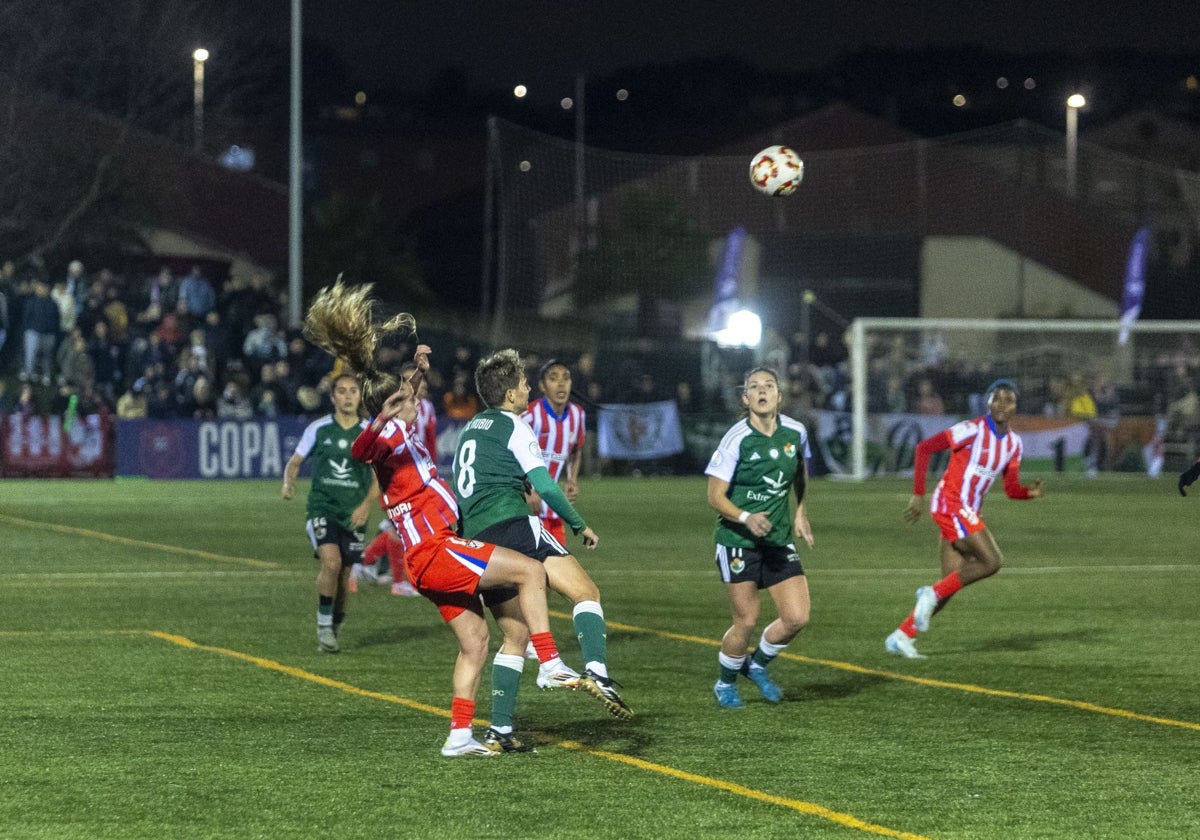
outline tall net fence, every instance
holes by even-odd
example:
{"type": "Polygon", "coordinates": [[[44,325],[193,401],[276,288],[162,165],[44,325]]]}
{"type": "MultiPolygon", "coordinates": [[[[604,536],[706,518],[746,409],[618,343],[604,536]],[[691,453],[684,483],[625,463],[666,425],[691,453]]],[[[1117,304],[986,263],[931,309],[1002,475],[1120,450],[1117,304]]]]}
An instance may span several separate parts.
{"type": "MultiPolygon", "coordinates": [[[[1072,176],[1062,135],[1025,122],[950,137],[821,151],[817,144],[838,145],[837,128],[805,117],[730,148],[728,154],[680,157],[603,151],[494,119],[489,146],[490,219],[484,308],[496,330],[532,315],[570,325],[561,340],[595,352],[595,373],[605,401],[691,394],[680,408],[726,416],[738,407],[736,385],[750,363],[766,362],[786,372],[788,392],[804,408],[848,412],[848,323],[857,318],[1116,319],[1131,241],[1142,226],[1151,228],[1143,318],[1178,318],[1193,309],[1200,266],[1200,176],[1146,163],[1085,142],[1078,143],[1072,176]],[[763,340],[756,350],[725,350],[710,340],[717,277],[730,273],[729,256],[738,238],[737,258],[731,274],[738,300],[761,317],[763,340]],[[775,142],[794,146],[805,160],[805,179],[793,196],[772,199],[754,191],[747,177],[753,153],[775,142]],[[812,372],[832,370],[832,385],[812,372]]],[[[1040,361],[1045,370],[1085,368],[1087,338],[1081,337],[1059,358],[1040,361]]],[[[1148,411],[1152,397],[1128,387],[1126,413],[1148,411]]],[[[998,346],[999,357],[1025,348],[998,346]]]]}

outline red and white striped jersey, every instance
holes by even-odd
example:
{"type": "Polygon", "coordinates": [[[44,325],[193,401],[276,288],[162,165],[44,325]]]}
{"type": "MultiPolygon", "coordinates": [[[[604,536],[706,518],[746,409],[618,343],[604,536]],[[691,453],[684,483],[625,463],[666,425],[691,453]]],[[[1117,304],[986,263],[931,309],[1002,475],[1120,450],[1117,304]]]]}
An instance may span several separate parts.
{"type": "Polygon", "coordinates": [[[422,442],[427,452],[435,464],[438,460],[437,445],[437,419],[433,403],[425,397],[417,401],[417,416],[415,422],[416,435],[422,442]]]}
{"type": "Polygon", "coordinates": [[[376,434],[369,424],[354,442],[351,452],[353,457],[372,466],[378,479],[381,491],[381,505],[394,525],[406,552],[418,543],[433,538],[440,540],[455,535],[455,527],[459,517],[457,504],[452,491],[438,475],[437,468],[419,437],[401,421],[391,420],[376,434]]]}
{"type": "Polygon", "coordinates": [[[962,507],[977,512],[981,509],[985,495],[997,477],[1003,476],[1006,495],[1012,498],[1027,498],[1028,490],[1020,484],[1019,471],[1023,448],[1019,435],[1010,428],[1004,435],[997,435],[991,417],[987,415],[964,421],[919,443],[914,461],[914,494],[924,494],[926,471],[931,453],[947,448],[952,451],[950,461],[931,498],[930,512],[956,514],[962,507]]]}
{"type": "MultiPolygon", "coordinates": [[[[556,482],[565,475],[572,452],[582,448],[585,440],[585,410],[576,403],[567,402],[561,415],[556,413],[547,398],[543,397],[531,403],[521,416],[532,429],[541,449],[543,460],[550,475],[556,482]]],[[[561,518],[543,501],[541,516],[547,523],[553,523],[561,518]]]]}
{"type": "Polygon", "coordinates": [[[531,403],[521,416],[531,427],[542,451],[542,456],[551,477],[557,482],[563,475],[572,452],[582,447],[585,440],[585,413],[583,407],[571,402],[567,403],[561,415],[556,414],[545,397],[531,403]]]}

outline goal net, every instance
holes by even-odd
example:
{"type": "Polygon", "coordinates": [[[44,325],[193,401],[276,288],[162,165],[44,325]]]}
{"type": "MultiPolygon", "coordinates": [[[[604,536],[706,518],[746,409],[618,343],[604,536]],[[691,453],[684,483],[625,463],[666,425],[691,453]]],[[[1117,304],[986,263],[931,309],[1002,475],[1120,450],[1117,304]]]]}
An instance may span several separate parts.
{"type": "Polygon", "coordinates": [[[960,419],[986,414],[986,388],[999,377],[1013,380],[1019,388],[1018,417],[1012,422],[1025,444],[1025,461],[1035,469],[1117,470],[1144,471],[1162,457],[1173,470],[1195,456],[1200,420],[1196,375],[1200,372],[1200,321],[1143,321],[1134,324],[1124,345],[1119,340],[1120,324],[1112,320],[1054,320],[857,318],[850,329],[850,391],[847,411],[816,411],[816,440],[828,470],[856,478],[909,471],[916,442],[960,419]]]}

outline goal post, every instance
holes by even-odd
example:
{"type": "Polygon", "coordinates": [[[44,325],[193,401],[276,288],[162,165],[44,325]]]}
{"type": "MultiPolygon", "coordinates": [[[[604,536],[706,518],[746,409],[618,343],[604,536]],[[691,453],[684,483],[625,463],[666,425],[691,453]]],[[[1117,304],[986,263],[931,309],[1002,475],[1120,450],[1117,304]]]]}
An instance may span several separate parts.
{"type": "MultiPolygon", "coordinates": [[[[1072,419],[1064,416],[1072,395],[1082,387],[1092,391],[1098,409],[1095,424],[1077,423],[1076,433],[1067,438],[1070,451],[1063,453],[1061,435],[1056,456],[1081,455],[1090,430],[1093,445],[1098,423],[1102,434],[1128,448],[1146,443],[1147,429],[1178,442],[1178,453],[1193,454],[1200,425],[1200,405],[1193,405],[1200,372],[1200,321],[1142,321],[1134,323],[1124,344],[1118,340],[1122,327],[1118,320],[894,318],[855,318],[848,332],[851,389],[849,459],[839,474],[855,480],[905,470],[905,460],[893,450],[914,445],[917,430],[984,413],[983,393],[990,382],[1001,377],[1013,379],[1021,390],[1015,429],[1039,427],[1072,419]],[[920,422],[912,407],[897,412],[887,399],[898,378],[912,400],[913,383],[926,378],[945,406],[942,416],[920,422]],[[896,431],[901,419],[908,419],[911,433],[901,441],[896,431]],[[1125,437],[1114,435],[1119,423],[1125,437]]],[[[1110,451],[1108,467],[1121,455],[1110,451]]]]}

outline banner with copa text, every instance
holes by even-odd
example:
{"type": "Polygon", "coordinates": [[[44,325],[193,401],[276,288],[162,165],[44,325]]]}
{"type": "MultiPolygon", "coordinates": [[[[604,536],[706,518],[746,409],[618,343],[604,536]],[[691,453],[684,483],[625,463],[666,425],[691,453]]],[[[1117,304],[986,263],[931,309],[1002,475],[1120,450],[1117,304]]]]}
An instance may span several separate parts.
{"type": "Polygon", "coordinates": [[[14,413],[0,416],[0,475],[7,477],[46,478],[111,477],[113,473],[113,418],[108,414],[77,416],[68,430],[64,430],[62,418],[14,413]]]}
{"type": "Polygon", "coordinates": [[[676,404],[673,400],[640,404],[602,404],[598,412],[597,425],[598,450],[600,457],[627,459],[651,459],[676,455],[684,450],[683,436],[676,404]]]}
{"type": "MultiPolygon", "coordinates": [[[[311,418],[304,417],[281,417],[274,419],[229,420],[153,419],[123,419],[118,421],[116,474],[120,476],[141,476],[160,479],[247,479],[282,478],[283,469],[311,418]]],[[[306,476],[308,465],[306,461],[301,473],[306,476]]]]}

